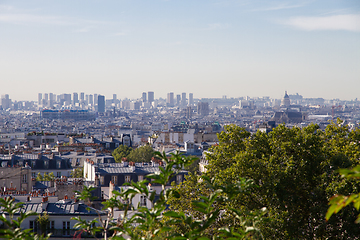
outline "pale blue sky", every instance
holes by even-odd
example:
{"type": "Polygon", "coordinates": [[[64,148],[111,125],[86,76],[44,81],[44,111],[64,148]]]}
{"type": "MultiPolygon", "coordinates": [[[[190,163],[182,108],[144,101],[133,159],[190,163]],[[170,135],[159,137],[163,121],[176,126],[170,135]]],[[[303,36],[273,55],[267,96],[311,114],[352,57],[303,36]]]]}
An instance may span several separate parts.
{"type": "Polygon", "coordinates": [[[110,98],[114,92],[121,98],[138,98],[143,91],[154,91],[156,98],[165,97],[167,92],[193,92],[195,98],[214,97],[268,96],[281,99],[286,89],[291,94],[298,93],[306,97],[316,97],[350,99],[360,98],[360,0],[308,0],[301,1],[237,0],[117,0],[110,1],[96,0],[64,0],[58,1],[0,0],[0,94],[8,93],[13,100],[36,100],[38,92],[69,93],[75,92],[98,93],[110,98]]]}

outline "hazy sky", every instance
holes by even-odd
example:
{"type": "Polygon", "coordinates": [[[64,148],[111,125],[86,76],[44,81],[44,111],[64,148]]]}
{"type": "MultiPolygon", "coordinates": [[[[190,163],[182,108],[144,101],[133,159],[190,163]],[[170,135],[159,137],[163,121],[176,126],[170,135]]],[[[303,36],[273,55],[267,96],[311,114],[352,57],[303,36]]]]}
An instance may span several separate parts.
{"type": "Polygon", "coordinates": [[[286,89],[291,94],[299,93],[305,97],[315,97],[349,99],[360,98],[360,0],[316,0],[300,1],[244,0],[94,0],[63,0],[59,1],[41,0],[0,0],[0,94],[8,93],[13,100],[37,100],[37,92],[69,93],[80,92],[104,94],[109,99],[114,92],[121,98],[138,98],[143,91],[155,91],[155,98],[165,97],[167,92],[193,92],[195,98],[212,97],[268,96],[281,99],[286,89]]]}

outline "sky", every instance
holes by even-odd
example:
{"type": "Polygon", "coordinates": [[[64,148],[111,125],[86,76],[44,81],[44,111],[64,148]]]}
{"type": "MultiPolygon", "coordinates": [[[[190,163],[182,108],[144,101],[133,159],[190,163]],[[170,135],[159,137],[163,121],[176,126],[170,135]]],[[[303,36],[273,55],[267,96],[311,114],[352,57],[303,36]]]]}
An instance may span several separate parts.
{"type": "Polygon", "coordinates": [[[9,94],[12,100],[36,100],[38,93],[63,93],[84,92],[88,94],[102,94],[109,98],[115,93],[118,98],[140,98],[142,92],[155,91],[155,98],[165,97],[169,91],[176,94],[194,92],[194,98],[241,97],[261,97],[282,98],[285,90],[290,94],[298,93],[306,97],[338,98],[345,100],[360,98],[360,0],[277,0],[63,0],[59,1],[43,0],[0,0],[0,94],[9,94]]]}

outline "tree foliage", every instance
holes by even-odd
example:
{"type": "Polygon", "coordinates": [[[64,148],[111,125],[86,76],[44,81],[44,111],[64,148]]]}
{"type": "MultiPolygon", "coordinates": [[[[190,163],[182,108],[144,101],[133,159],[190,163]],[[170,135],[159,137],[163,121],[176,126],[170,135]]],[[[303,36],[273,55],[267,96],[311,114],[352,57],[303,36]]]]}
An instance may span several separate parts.
{"type": "MultiPolygon", "coordinates": [[[[171,160],[167,158],[166,154],[157,152],[156,156],[165,162],[164,167],[159,167],[160,173],[151,174],[147,176],[151,183],[160,185],[162,189],[158,197],[155,190],[150,190],[148,186],[149,181],[145,180],[138,182],[132,182],[126,189],[118,191],[113,191],[113,197],[104,202],[104,209],[109,210],[106,219],[100,217],[91,221],[86,221],[79,217],[73,218],[79,222],[74,227],[78,229],[89,233],[96,237],[98,233],[103,233],[104,239],[125,239],[125,235],[132,239],[200,239],[204,240],[217,239],[261,239],[262,237],[258,229],[253,226],[255,221],[251,221],[253,225],[247,225],[248,221],[244,220],[244,215],[235,209],[226,209],[232,217],[241,221],[240,227],[235,228],[233,224],[219,225],[215,230],[213,227],[215,223],[220,221],[225,210],[218,207],[219,203],[231,202],[234,196],[246,190],[247,184],[251,183],[244,179],[240,179],[238,183],[222,186],[215,184],[213,180],[204,176],[202,180],[209,190],[207,194],[199,194],[197,199],[192,200],[192,207],[200,214],[196,216],[190,215],[183,211],[166,210],[167,202],[171,199],[176,199],[181,201],[179,192],[174,188],[166,188],[166,186],[173,177],[186,166],[191,164],[193,159],[185,158],[179,154],[172,154],[171,160]],[[140,194],[146,197],[152,204],[152,208],[138,206],[135,212],[131,203],[134,197],[140,194]],[[114,209],[123,210],[123,214],[118,219],[114,219],[114,209]],[[174,231],[178,226],[182,226],[187,231],[174,231]],[[130,216],[129,212],[134,212],[130,216]]],[[[86,189],[80,194],[80,199],[88,199],[90,189],[86,189]]],[[[264,210],[259,210],[263,213],[253,211],[251,219],[261,218],[263,214],[264,210]]]]}
{"type": "Polygon", "coordinates": [[[79,168],[77,168],[73,169],[73,170],[70,174],[71,177],[74,178],[83,178],[83,167],[79,168]]]}
{"type": "Polygon", "coordinates": [[[125,145],[120,145],[119,147],[115,149],[112,153],[112,155],[114,158],[116,162],[122,162],[123,157],[124,158],[127,158],[129,154],[133,151],[133,148],[129,147],[125,145]]]}
{"type": "Polygon", "coordinates": [[[147,145],[145,145],[137,148],[133,151],[131,151],[129,155],[127,157],[129,161],[136,162],[150,162],[152,158],[154,155],[154,151],[151,146],[147,145]]]}
{"type": "Polygon", "coordinates": [[[15,203],[15,199],[9,197],[4,198],[0,198],[0,207],[3,213],[0,217],[0,221],[3,223],[3,227],[0,231],[0,238],[3,239],[26,240],[45,240],[49,238],[51,234],[45,235],[40,235],[33,233],[31,229],[22,229],[21,224],[30,216],[36,215],[36,213],[31,211],[25,212],[22,209],[23,203],[15,203]],[[14,215],[18,215],[17,219],[14,215]]]}
{"type": "Polygon", "coordinates": [[[287,128],[282,125],[267,134],[259,131],[252,135],[242,128],[232,125],[224,127],[226,131],[219,134],[219,145],[213,148],[208,156],[209,162],[207,176],[215,179],[215,182],[221,185],[238,181],[239,176],[251,179],[259,186],[247,195],[239,195],[232,203],[239,209],[247,209],[252,210],[266,207],[269,211],[268,216],[273,220],[262,225],[261,229],[266,238],[275,239],[314,239],[331,237],[340,238],[354,238],[360,234],[359,228],[353,225],[356,218],[354,211],[348,211],[327,222],[325,220],[325,215],[327,208],[326,203],[331,196],[336,193],[352,193],[359,185],[352,182],[346,182],[339,178],[334,170],[345,167],[353,166],[359,162],[360,144],[359,145],[360,133],[358,129],[351,132],[339,121],[328,126],[325,131],[321,131],[317,125],[310,125],[301,129],[297,127],[287,128]]]}

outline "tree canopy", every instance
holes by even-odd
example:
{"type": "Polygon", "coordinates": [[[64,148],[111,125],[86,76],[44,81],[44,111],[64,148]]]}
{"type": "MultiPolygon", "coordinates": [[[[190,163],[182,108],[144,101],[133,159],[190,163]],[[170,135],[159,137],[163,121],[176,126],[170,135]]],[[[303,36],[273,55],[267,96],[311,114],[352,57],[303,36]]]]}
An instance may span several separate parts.
{"type": "MultiPolygon", "coordinates": [[[[245,194],[240,194],[229,203],[228,208],[235,208],[244,213],[264,207],[268,209],[268,217],[273,220],[262,223],[260,228],[266,239],[319,239],[331,237],[338,238],[356,238],[360,233],[360,228],[355,225],[356,213],[353,209],[346,209],[327,221],[325,219],[328,199],[336,193],[348,195],[354,192],[360,185],[353,181],[343,181],[335,171],[340,168],[347,168],[359,164],[360,150],[360,130],[351,131],[340,121],[328,126],[325,131],[320,130],[318,126],[313,124],[303,128],[296,127],[290,128],[280,125],[268,134],[259,131],[252,135],[244,129],[233,125],[226,126],[224,132],[218,134],[219,145],[212,148],[207,156],[209,164],[205,175],[221,186],[239,181],[239,176],[248,179],[252,179],[257,187],[245,194]]],[[[189,177],[189,182],[177,187],[181,195],[180,199],[189,199],[189,193],[194,192],[191,196],[196,198],[196,193],[203,193],[207,190],[194,182],[194,177],[189,177]]],[[[175,209],[192,211],[193,207],[185,200],[179,205],[174,205],[175,209]]]]}
{"type": "Polygon", "coordinates": [[[126,158],[133,150],[134,149],[125,145],[120,145],[119,147],[115,149],[112,153],[112,155],[114,158],[116,162],[121,162],[123,158],[126,158]]]}
{"type": "Polygon", "coordinates": [[[154,155],[154,151],[151,146],[147,145],[143,146],[141,146],[137,148],[133,151],[127,156],[128,160],[134,162],[150,162],[152,158],[154,155]]]}

